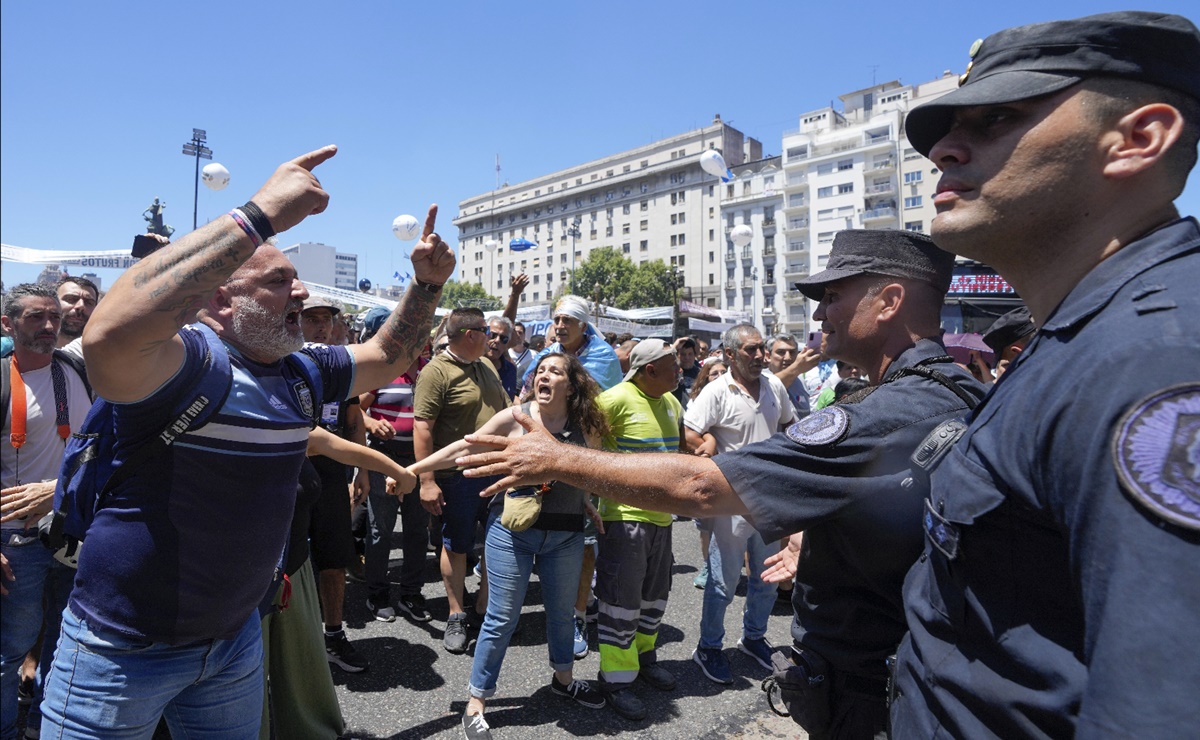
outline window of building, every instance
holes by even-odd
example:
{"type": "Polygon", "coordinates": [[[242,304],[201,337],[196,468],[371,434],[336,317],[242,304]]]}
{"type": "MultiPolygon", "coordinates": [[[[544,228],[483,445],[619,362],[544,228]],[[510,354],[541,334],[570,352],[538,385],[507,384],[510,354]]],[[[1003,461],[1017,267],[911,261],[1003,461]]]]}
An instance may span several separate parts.
{"type": "Polygon", "coordinates": [[[535,284],[539,284],[540,282],[540,275],[538,274],[534,274],[533,277],[533,283],[535,284]]]}
{"type": "Polygon", "coordinates": [[[639,252],[648,252],[648,240],[641,240],[639,244],[639,252]]]}
{"type": "Polygon", "coordinates": [[[640,231],[644,231],[648,230],[648,220],[641,220],[639,225],[640,231]]]}
{"type": "Polygon", "coordinates": [[[854,159],[845,159],[837,162],[837,170],[840,171],[852,169],[854,164],[854,159]]]}
{"type": "Polygon", "coordinates": [[[614,173],[614,170],[610,169],[606,171],[606,177],[612,177],[614,173]]]}
{"type": "Polygon", "coordinates": [[[577,178],[575,183],[577,187],[578,186],[582,185],[583,181],[582,178],[577,178]]]}
{"type": "Polygon", "coordinates": [[[726,187],[726,198],[734,198],[734,185],[729,183],[726,187]]]}
{"type": "MultiPolygon", "coordinates": [[[[677,235],[670,235],[670,245],[673,247],[678,246],[677,235]]],[[[672,258],[672,263],[674,263],[674,258],[672,258]]]]}
{"type": "Polygon", "coordinates": [[[904,173],[904,182],[907,184],[921,182],[923,173],[919,170],[913,171],[904,173]]]}
{"type": "Polygon", "coordinates": [[[629,215],[631,212],[631,204],[626,204],[622,206],[622,211],[623,215],[629,215]]]}
{"type": "Polygon", "coordinates": [[[644,182],[640,184],[640,192],[644,194],[648,192],[649,188],[649,184],[644,182]]]}
{"type": "Polygon", "coordinates": [[[681,246],[685,245],[686,241],[686,234],[678,234],[679,237],[678,241],[680,246],[681,246]]]}
{"type": "Polygon", "coordinates": [[[708,240],[710,241],[714,241],[715,235],[715,230],[713,229],[709,229],[708,232],[708,240]]]}
{"type": "Polygon", "coordinates": [[[598,199],[598,197],[596,194],[592,194],[589,199],[590,204],[591,203],[596,203],[598,199]]]}
{"type": "Polygon", "coordinates": [[[906,209],[920,207],[922,204],[923,196],[917,195],[918,196],[906,197],[904,199],[904,206],[906,209]]]}
{"type": "Polygon", "coordinates": [[[817,170],[817,175],[823,175],[832,173],[834,170],[834,163],[826,163],[818,165],[817,170]]]}
{"type": "Polygon", "coordinates": [[[606,237],[610,237],[613,236],[613,228],[610,224],[609,226],[606,226],[606,231],[605,229],[606,237]]]}
{"type": "Polygon", "coordinates": [[[622,169],[622,173],[627,173],[631,171],[631,165],[624,165],[622,169]]]}
{"type": "Polygon", "coordinates": [[[846,194],[854,192],[854,187],[852,182],[850,183],[842,183],[837,186],[837,190],[838,194],[846,194]]]}
{"type": "Polygon", "coordinates": [[[833,190],[833,186],[826,186],[818,189],[818,198],[830,197],[834,194],[833,190]]]}
{"type": "Polygon", "coordinates": [[[615,190],[607,190],[605,197],[606,201],[611,201],[615,196],[615,190]]]}
{"type": "Polygon", "coordinates": [[[641,160],[640,165],[641,168],[645,168],[649,166],[649,161],[647,160],[641,160]]]}
{"type": "Polygon", "coordinates": [[[823,244],[831,243],[833,240],[836,233],[837,232],[831,231],[827,232],[822,232],[818,234],[818,243],[823,244]]]}
{"type": "Polygon", "coordinates": [[[923,232],[923,221],[911,221],[909,222],[905,222],[904,228],[909,231],[918,232],[923,232]]]}
{"type": "Polygon", "coordinates": [[[709,259],[709,263],[711,264],[715,262],[715,251],[710,250],[708,254],[709,259]]]}
{"type": "Polygon", "coordinates": [[[630,232],[630,224],[626,223],[622,225],[622,234],[629,234],[630,232]]]}
{"type": "Polygon", "coordinates": [[[648,201],[643,199],[640,203],[640,211],[644,212],[648,211],[648,201]]]}
{"type": "Polygon", "coordinates": [[[817,216],[817,220],[828,220],[836,217],[835,213],[835,209],[823,209],[818,211],[817,216]]]}
{"type": "Polygon", "coordinates": [[[629,242],[624,242],[622,245],[622,252],[625,254],[629,254],[631,250],[631,246],[629,242]]]}

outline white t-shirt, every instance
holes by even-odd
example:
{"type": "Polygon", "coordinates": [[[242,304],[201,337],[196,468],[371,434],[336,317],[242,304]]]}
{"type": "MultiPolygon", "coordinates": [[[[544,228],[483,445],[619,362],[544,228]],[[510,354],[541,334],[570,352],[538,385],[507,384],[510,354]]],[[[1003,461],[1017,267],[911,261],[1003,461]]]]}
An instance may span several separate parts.
{"type": "MultiPolygon", "coordinates": [[[[18,450],[10,442],[12,403],[5,414],[0,442],[0,483],[4,488],[58,478],[66,444],[57,431],[51,365],[40,369],[22,372],[27,405],[26,422],[27,442],[18,450]]],[[[70,366],[61,365],[67,388],[67,404],[70,429],[74,431],[80,428],[92,404],[83,382],[70,366]]],[[[23,527],[23,523],[5,523],[5,529],[23,527]]]]}
{"type": "Polygon", "coordinates": [[[815,408],[819,397],[825,388],[834,388],[841,379],[837,369],[836,360],[828,360],[800,376],[809,394],[810,408],[815,408]]]}
{"type": "Polygon", "coordinates": [[[785,387],[774,375],[764,372],[760,377],[758,398],[754,398],[739,386],[728,373],[709,383],[689,405],[684,416],[684,425],[699,434],[711,433],[716,440],[718,453],[728,452],[771,437],[780,429],[780,425],[791,423],[796,417],[785,387]]]}

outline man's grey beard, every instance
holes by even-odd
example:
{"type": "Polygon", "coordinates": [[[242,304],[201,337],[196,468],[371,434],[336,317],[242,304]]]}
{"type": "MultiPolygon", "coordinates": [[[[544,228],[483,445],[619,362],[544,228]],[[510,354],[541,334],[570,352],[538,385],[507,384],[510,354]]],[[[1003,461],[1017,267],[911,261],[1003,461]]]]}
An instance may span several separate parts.
{"type": "MultiPolygon", "coordinates": [[[[277,360],[301,349],[304,343],[303,335],[298,323],[293,334],[283,317],[273,313],[260,303],[248,297],[239,297],[234,299],[233,327],[236,340],[245,347],[260,357],[277,360]]],[[[289,310],[299,308],[289,304],[289,310]]]]}

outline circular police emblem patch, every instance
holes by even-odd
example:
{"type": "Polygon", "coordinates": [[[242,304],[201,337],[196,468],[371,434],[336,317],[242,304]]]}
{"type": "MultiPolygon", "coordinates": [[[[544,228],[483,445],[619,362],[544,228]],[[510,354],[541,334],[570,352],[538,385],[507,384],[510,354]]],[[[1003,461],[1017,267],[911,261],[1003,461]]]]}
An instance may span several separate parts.
{"type": "Polygon", "coordinates": [[[849,425],[849,419],[845,411],[837,406],[830,406],[808,416],[800,421],[789,426],[786,431],[786,436],[797,444],[812,446],[827,445],[839,441],[847,432],[849,425]]]}
{"type": "Polygon", "coordinates": [[[1122,418],[1113,437],[1112,452],[1115,469],[1127,493],[1139,504],[1171,523],[1200,532],[1200,383],[1186,383],[1161,390],[1141,401],[1122,418]]]}

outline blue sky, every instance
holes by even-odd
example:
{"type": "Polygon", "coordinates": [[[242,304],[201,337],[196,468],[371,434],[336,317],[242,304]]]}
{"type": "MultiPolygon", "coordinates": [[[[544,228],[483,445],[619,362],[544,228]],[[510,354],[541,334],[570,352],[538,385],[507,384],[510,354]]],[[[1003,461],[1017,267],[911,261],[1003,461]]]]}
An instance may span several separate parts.
{"type": "MultiPolygon", "coordinates": [[[[320,241],[360,255],[360,275],[378,282],[409,268],[389,225],[401,212],[421,216],[431,201],[444,206],[438,230],[451,239],[458,201],[495,186],[495,154],[500,153],[503,180],[519,181],[706,125],[716,113],[778,154],[781,131],[797,127],[798,115],[876,81],[922,82],[964,67],[970,42],[1003,27],[1125,8],[1125,3],[1011,0],[1003,3],[933,2],[554,2],[489,3],[329,2],[12,2],[0,4],[0,239],[7,244],[43,249],[126,249],[144,225],[140,214],[156,196],[167,203],[166,220],[180,236],[191,227],[194,162],[179,151],[194,127],[205,129],[216,160],[230,169],[233,181],[224,192],[199,191],[200,223],[246,201],[280,162],[330,142],[341,152],[316,172],[332,197],[329,209],[282,236],[284,242],[320,241]]],[[[1195,175],[1179,204],[1183,213],[1200,213],[1200,176],[1195,175]]],[[[35,277],[40,267],[4,263],[3,278],[8,285],[35,277]]],[[[1193,2],[1159,0],[1153,9],[1195,15],[1193,2]]],[[[101,271],[107,287],[117,274],[101,271]]]]}

